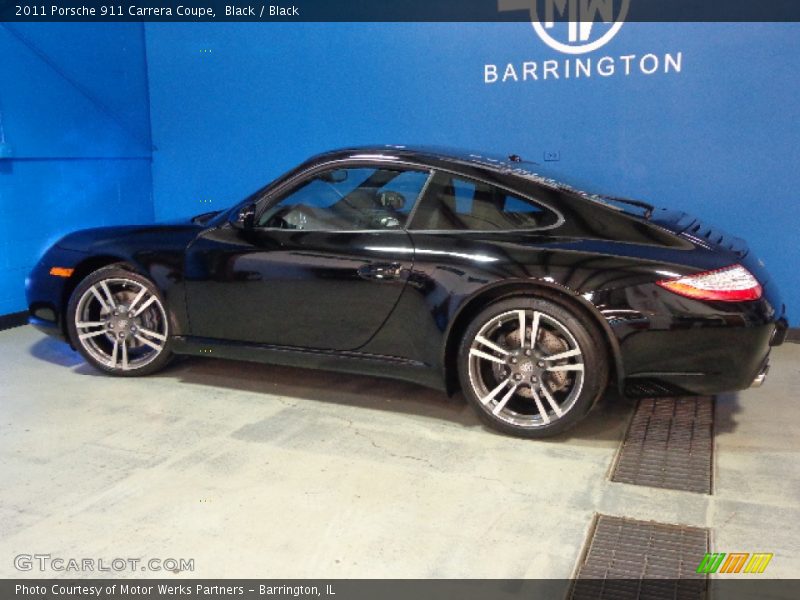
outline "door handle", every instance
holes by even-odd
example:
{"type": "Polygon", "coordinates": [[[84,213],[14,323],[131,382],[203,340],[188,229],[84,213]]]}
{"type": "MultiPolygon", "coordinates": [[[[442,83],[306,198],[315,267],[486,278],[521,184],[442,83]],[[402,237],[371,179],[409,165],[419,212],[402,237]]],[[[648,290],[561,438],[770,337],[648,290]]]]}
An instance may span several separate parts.
{"type": "Polygon", "coordinates": [[[358,269],[358,275],[365,279],[380,281],[387,281],[396,280],[400,278],[402,274],[402,263],[393,262],[391,263],[377,263],[364,265],[358,269]]]}

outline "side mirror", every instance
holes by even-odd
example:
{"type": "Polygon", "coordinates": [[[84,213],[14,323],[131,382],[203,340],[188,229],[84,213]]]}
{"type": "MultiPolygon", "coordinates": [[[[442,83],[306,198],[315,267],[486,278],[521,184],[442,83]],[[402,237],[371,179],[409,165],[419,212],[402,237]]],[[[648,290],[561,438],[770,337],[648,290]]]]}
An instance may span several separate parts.
{"type": "Polygon", "coordinates": [[[242,229],[252,229],[255,225],[256,205],[252,202],[241,209],[232,223],[236,227],[242,229]]]}

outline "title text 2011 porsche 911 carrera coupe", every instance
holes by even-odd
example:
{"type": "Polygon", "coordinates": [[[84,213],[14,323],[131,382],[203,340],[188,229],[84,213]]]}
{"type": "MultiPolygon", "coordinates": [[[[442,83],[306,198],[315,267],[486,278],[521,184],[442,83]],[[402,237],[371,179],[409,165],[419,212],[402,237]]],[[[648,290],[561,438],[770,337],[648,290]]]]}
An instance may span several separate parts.
{"type": "Polygon", "coordinates": [[[187,223],[92,229],[69,234],[47,251],[28,279],[27,292],[31,323],[70,342],[94,367],[114,375],[145,375],[161,369],[175,354],[215,356],[395,377],[450,391],[460,388],[487,424],[511,434],[534,438],[559,433],[585,416],[612,381],[628,396],[707,394],[746,388],[766,377],[770,348],[783,342],[787,328],[784,307],[762,263],[748,251],[746,244],[685,213],[655,208],[646,203],[581,192],[514,156],[499,158],[444,149],[386,146],[335,151],[314,157],[225,212],[202,214],[187,223]]]}

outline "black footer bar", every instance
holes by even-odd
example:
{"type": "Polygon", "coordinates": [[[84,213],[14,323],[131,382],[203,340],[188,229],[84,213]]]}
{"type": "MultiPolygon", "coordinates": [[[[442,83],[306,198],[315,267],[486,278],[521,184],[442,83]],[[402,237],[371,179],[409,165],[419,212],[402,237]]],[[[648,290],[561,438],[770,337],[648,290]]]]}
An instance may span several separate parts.
{"type": "MultiPolygon", "coordinates": [[[[800,580],[773,580],[750,575],[737,578],[714,580],[614,579],[590,580],[597,585],[579,585],[576,592],[575,580],[410,580],[350,580],[340,579],[318,580],[263,580],[135,579],[24,579],[0,581],[0,597],[4,600],[27,598],[37,600],[130,600],[221,599],[237,598],[241,600],[272,599],[381,600],[550,600],[571,598],[575,592],[582,598],[595,597],[599,600],[613,600],[618,597],[645,600],[659,598],[723,598],[727,600],[800,597],[800,580]],[[676,592],[664,596],[671,588],[676,592]]],[[[581,584],[589,583],[583,578],[581,584]]]]}

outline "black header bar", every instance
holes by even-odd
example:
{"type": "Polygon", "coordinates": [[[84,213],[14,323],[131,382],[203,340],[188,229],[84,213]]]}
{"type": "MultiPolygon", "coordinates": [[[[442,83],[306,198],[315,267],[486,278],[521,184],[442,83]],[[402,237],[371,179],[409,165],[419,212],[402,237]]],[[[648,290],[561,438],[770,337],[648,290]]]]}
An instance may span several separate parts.
{"type": "Polygon", "coordinates": [[[589,2],[582,0],[297,0],[282,2],[255,2],[204,0],[110,0],[106,2],[89,0],[0,0],[0,22],[57,22],[61,21],[90,22],[133,22],[137,21],[158,22],[518,22],[537,20],[558,21],[604,21],[621,19],[627,22],[800,22],[800,0],[596,0],[589,2]]]}

